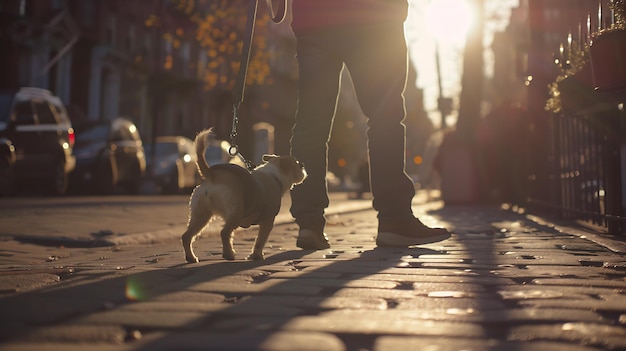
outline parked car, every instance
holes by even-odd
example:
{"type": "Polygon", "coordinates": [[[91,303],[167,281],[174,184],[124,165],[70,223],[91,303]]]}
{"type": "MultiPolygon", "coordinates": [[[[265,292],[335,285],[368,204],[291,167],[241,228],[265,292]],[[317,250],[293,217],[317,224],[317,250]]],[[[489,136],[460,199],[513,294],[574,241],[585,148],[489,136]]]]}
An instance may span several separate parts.
{"type": "Polygon", "coordinates": [[[146,162],[143,144],[137,128],[130,120],[121,117],[112,120],[84,121],[75,123],[76,137],[75,152],[76,160],[76,168],[71,175],[71,181],[74,190],[105,195],[112,194],[121,190],[129,194],[134,194],[138,193],[146,168],[146,162]]]}
{"type": "Polygon", "coordinates": [[[15,169],[14,171],[16,157],[15,154],[15,149],[10,140],[4,138],[0,138],[0,196],[10,195],[14,190],[15,169]]]}
{"type": "Polygon", "coordinates": [[[42,187],[45,192],[54,195],[64,194],[68,186],[68,174],[75,168],[75,159],[73,155],[74,133],[66,108],[60,99],[47,90],[29,87],[25,87],[17,90],[0,92],[0,139],[4,140],[5,150],[1,154],[2,182],[12,182],[11,178],[6,178],[8,173],[20,185],[27,186],[30,190],[42,187]],[[7,145],[12,145],[15,160],[11,170],[6,170],[7,157],[12,158],[6,149],[12,149],[7,145]]]}
{"type": "Polygon", "coordinates": [[[197,158],[193,141],[188,138],[181,136],[163,136],[155,138],[154,149],[153,153],[152,148],[153,144],[149,143],[145,144],[148,174],[152,175],[159,189],[165,193],[178,193],[184,190],[192,188],[199,184],[200,178],[197,168],[196,163],[197,158]],[[153,163],[153,156],[156,161],[153,163]]]}
{"type": "Polygon", "coordinates": [[[236,163],[245,168],[245,166],[238,157],[234,157],[230,155],[228,151],[231,145],[227,141],[213,138],[209,138],[205,152],[205,158],[209,166],[225,163],[236,163]]]}

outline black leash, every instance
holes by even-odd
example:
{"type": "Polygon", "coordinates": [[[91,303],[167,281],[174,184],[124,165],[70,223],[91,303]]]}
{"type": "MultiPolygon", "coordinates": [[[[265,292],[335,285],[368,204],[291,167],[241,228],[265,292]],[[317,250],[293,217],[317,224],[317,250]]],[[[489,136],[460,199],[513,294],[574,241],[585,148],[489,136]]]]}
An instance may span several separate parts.
{"type": "MultiPolygon", "coordinates": [[[[252,171],[255,167],[253,162],[247,159],[239,152],[239,148],[236,141],[237,133],[237,129],[239,118],[239,110],[244,98],[245,85],[251,49],[257,10],[258,6],[258,0],[250,0],[248,11],[241,58],[240,66],[236,83],[233,93],[233,114],[232,127],[230,135],[230,146],[228,151],[231,156],[238,156],[245,165],[248,170],[252,171]]],[[[274,23],[279,23],[283,21],[286,15],[287,0],[280,0],[280,5],[278,9],[278,13],[274,12],[272,0],[265,0],[268,6],[274,23]]]]}

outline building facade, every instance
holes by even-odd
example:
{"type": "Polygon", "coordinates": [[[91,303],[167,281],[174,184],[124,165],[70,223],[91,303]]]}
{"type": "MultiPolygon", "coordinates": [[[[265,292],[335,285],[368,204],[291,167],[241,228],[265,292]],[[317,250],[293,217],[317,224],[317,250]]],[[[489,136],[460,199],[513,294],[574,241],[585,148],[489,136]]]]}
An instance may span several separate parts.
{"type": "MultiPolygon", "coordinates": [[[[193,14],[180,7],[181,1],[159,0],[57,0],[44,1],[25,0],[5,0],[0,3],[0,66],[2,71],[0,89],[13,89],[25,86],[45,88],[58,95],[67,106],[73,120],[88,119],[111,119],[122,115],[137,124],[145,141],[159,135],[183,135],[193,138],[198,131],[212,126],[220,138],[227,139],[231,128],[232,106],[231,90],[217,82],[211,83],[207,78],[209,69],[231,72],[238,53],[216,68],[206,44],[198,39],[199,26],[196,16],[209,14],[219,1],[209,0],[196,2],[193,14]]],[[[281,45],[293,46],[293,42],[289,42],[288,22],[269,32],[273,54],[269,69],[276,72],[276,79],[270,79],[247,91],[244,111],[266,111],[266,113],[247,113],[242,134],[254,135],[252,128],[256,123],[267,123],[283,133],[290,132],[295,96],[289,96],[291,103],[286,106],[271,102],[280,91],[292,91],[295,84],[294,67],[293,49],[284,49],[281,45]],[[266,82],[276,82],[280,89],[263,89],[266,82]]],[[[255,141],[242,138],[241,143],[243,148],[254,150],[255,141]]],[[[256,21],[265,27],[275,26],[267,21],[256,21]]],[[[259,29],[256,35],[266,35],[268,31],[259,29]]],[[[260,16],[266,16],[264,9],[260,8],[260,16]]],[[[287,139],[284,135],[279,138],[284,143],[287,139]]],[[[245,10],[235,16],[245,15],[245,10]]]]}

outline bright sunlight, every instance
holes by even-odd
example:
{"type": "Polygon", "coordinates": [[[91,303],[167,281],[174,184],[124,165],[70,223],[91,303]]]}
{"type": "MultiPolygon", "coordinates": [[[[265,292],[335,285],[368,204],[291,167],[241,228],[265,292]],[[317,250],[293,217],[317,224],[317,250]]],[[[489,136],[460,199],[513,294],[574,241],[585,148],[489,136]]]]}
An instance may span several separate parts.
{"type": "Polygon", "coordinates": [[[427,12],[428,29],[441,45],[449,45],[459,47],[464,45],[467,33],[473,21],[473,13],[472,8],[468,5],[466,0],[431,0],[427,12]]]}
{"type": "MultiPolygon", "coordinates": [[[[437,105],[437,101],[440,96],[438,79],[441,83],[441,92],[444,97],[458,97],[460,92],[461,70],[463,50],[467,33],[474,19],[473,1],[467,0],[409,0],[410,6],[409,16],[405,25],[407,38],[412,60],[418,72],[417,86],[423,89],[424,99],[424,105],[435,126],[439,125],[441,117],[437,105]],[[437,76],[436,50],[439,58],[441,76],[437,76]]],[[[489,19],[485,24],[485,45],[491,45],[494,32],[504,30],[508,24],[511,9],[518,6],[520,0],[485,0],[485,16],[489,19]]],[[[454,113],[448,117],[447,121],[450,126],[455,123],[456,114],[454,113]]],[[[494,63],[487,58],[485,64],[489,65],[494,63]]],[[[487,72],[491,68],[486,66],[487,72]]]]}

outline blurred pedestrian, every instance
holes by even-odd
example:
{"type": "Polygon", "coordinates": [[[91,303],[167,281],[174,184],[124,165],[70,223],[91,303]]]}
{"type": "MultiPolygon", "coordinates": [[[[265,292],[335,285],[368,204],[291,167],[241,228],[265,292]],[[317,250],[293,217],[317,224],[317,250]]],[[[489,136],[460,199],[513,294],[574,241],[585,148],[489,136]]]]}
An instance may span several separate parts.
{"type": "Polygon", "coordinates": [[[518,205],[524,206],[526,201],[528,175],[529,173],[528,141],[530,130],[529,119],[525,110],[509,101],[505,101],[498,106],[482,120],[478,130],[479,134],[478,154],[483,170],[483,176],[484,192],[491,195],[489,199],[496,203],[506,202],[518,205]]]}
{"type": "Polygon", "coordinates": [[[407,0],[294,0],[293,5],[293,17],[292,28],[297,38],[297,56],[299,67],[298,104],[291,142],[291,153],[305,164],[309,176],[304,183],[293,189],[291,212],[300,228],[296,246],[305,249],[322,249],[331,247],[324,230],[325,222],[324,212],[329,203],[326,181],[328,147],[340,85],[340,75],[344,66],[350,71],[357,96],[364,114],[368,117],[368,146],[373,207],[378,213],[378,231],[376,242],[378,246],[394,246],[403,247],[440,241],[449,238],[450,234],[445,228],[429,228],[413,215],[411,205],[415,193],[414,184],[405,171],[405,111],[403,93],[406,83],[408,58],[404,32],[404,24],[408,9],[407,0]]]}

